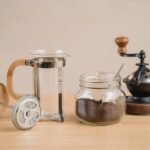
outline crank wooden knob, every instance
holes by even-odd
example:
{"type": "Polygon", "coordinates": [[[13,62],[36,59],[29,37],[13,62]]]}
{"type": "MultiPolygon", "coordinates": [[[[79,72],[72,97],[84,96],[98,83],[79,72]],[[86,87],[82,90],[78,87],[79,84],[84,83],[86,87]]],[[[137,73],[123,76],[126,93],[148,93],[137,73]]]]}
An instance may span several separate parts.
{"type": "Polygon", "coordinates": [[[129,41],[129,39],[128,38],[124,36],[120,36],[120,37],[115,38],[115,43],[117,44],[118,48],[118,53],[121,54],[126,54],[127,52],[127,48],[126,47],[129,41]]]}

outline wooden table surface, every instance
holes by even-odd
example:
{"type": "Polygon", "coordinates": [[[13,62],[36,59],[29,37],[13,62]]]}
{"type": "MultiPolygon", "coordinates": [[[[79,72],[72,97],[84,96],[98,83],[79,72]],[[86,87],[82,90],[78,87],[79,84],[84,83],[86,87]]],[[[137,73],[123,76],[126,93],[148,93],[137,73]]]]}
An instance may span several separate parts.
{"type": "Polygon", "coordinates": [[[150,116],[139,116],[125,115],[121,122],[113,125],[105,126],[92,126],[83,124],[78,122],[74,113],[74,105],[75,101],[74,98],[70,96],[66,98],[64,107],[65,111],[65,123],[59,123],[51,121],[45,122],[39,122],[32,130],[22,131],[15,129],[11,121],[11,111],[8,109],[5,110],[5,114],[0,119],[0,150],[30,150],[28,149],[35,150],[83,150],[141,150],[150,150],[150,116]]]}

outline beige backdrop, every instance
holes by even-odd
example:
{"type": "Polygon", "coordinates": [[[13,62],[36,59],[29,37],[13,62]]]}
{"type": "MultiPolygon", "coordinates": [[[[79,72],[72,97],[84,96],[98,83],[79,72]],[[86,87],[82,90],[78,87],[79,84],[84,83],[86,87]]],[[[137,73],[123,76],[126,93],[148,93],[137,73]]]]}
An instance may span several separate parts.
{"type": "MultiPolygon", "coordinates": [[[[150,0],[73,0],[0,0],[0,81],[6,84],[6,72],[11,62],[18,58],[29,58],[30,54],[30,51],[37,49],[62,49],[69,53],[71,56],[68,60],[66,70],[66,92],[75,94],[78,89],[78,83],[79,75],[84,72],[99,71],[112,71],[116,72],[122,62],[125,62],[125,67],[121,74],[123,78],[135,68],[134,64],[138,61],[135,57],[133,60],[119,57],[116,51],[116,46],[114,43],[114,38],[119,35],[124,35],[130,38],[129,48],[130,52],[138,51],[142,49],[146,50],[147,56],[150,55],[150,0]]],[[[32,80],[31,75],[31,69],[22,68],[16,70],[15,85],[20,92],[29,92],[32,88],[31,84],[32,80]]]]}

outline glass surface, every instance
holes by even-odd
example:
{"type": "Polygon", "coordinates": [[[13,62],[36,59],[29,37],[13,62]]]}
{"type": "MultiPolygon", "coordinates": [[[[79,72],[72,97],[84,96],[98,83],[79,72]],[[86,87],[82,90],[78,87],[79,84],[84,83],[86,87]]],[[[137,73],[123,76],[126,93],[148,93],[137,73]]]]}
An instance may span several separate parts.
{"type": "Polygon", "coordinates": [[[54,120],[62,122],[64,120],[63,109],[63,78],[64,74],[65,60],[67,56],[70,56],[66,53],[65,53],[61,50],[50,51],[48,50],[36,50],[31,53],[33,57],[33,62],[34,72],[33,70],[34,76],[34,95],[40,99],[41,110],[42,110],[41,120],[54,120]]]}

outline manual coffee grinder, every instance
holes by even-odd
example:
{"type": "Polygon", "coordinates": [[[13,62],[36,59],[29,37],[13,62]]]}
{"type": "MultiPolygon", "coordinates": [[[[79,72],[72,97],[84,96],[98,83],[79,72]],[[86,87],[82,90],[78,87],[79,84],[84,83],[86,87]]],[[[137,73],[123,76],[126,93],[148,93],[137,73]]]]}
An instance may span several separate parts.
{"type": "Polygon", "coordinates": [[[127,112],[128,114],[143,115],[149,115],[150,113],[150,69],[147,67],[148,63],[145,63],[145,61],[146,55],[144,50],[142,50],[138,53],[127,53],[126,45],[128,44],[129,40],[127,37],[121,36],[123,37],[117,37],[115,40],[115,42],[118,46],[118,53],[123,57],[136,57],[140,59],[140,62],[136,64],[138,66],[137,70],[132,73],[129,75],[122,81],[126,83],[127,88],[131,94],[133,96],[127,96],[127,101],[126,99],[127,107],[127,112]]]}

